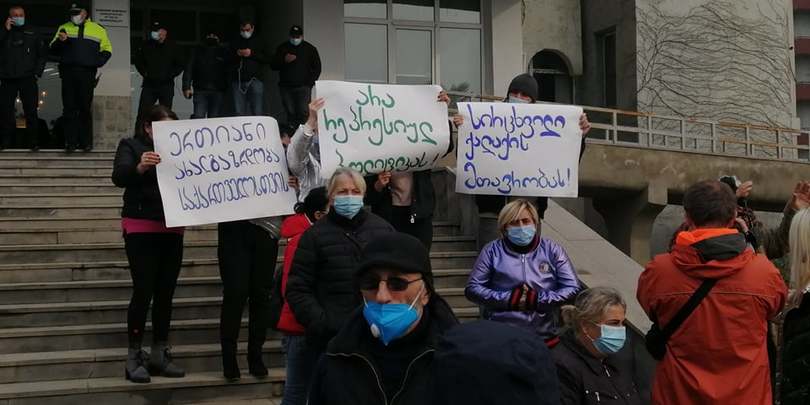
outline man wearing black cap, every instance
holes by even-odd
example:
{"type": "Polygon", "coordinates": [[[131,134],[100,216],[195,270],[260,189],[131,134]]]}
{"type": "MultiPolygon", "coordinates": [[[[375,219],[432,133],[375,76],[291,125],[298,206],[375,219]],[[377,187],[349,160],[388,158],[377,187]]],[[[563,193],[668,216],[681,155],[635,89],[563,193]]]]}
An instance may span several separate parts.
{"type": "Polygon", "coordinates": [[[78,2],[72,4],[69,10],[71,20],[59,27],[50,44],[50,52],[59,59],[59,71],[62,82],[62,93],[64,128],[67,152],[71,152],[78,147],[90,152],[93,147],[91,110],[94,90],[97,82],[97,69],[105,65],[112,55],[112,47],[105,29],[100,25],[90,20],[88,16],[88,6],[78,2]]]}
{"type": "Polygon", "coordinates": [[[133,62],[137,70],[142,76],[142,84],[136,128],[140,128],[141,116],[152,107],[156,102],[171,109],[173,104],[174,86],[175,79],[184,69],[184,64],[179,51],[173,42],[168,40],[168,30],[158,22],[153,22],[148,37],[134,55],[133,62]]]}
{"type": "Polygon", "coordinates": [[[298,25],[293,25],[290,29],[289,40],[279,45],[271,64],[273,70],[279,71],[280,77],[279,86],[283,105],[287,115],[287,122],[295,128],[307,121],[308,111],[308,105],[311,99],[311,90],[321,73],[321,61],[316,47],[303,39],[303,29],[298,25]]]}
{"type": "Polygon", "coordinates": [[[433,354],[440,336],[458,323],[449,306],[434,290],[429,253],[418,239],[402,233],[389,233],[370,242],[363,251],[363,259],[356,274],[357,284],[365,304],[353,313],[335,338],[330,341],[325,354],[317,364],[310,390],[309,404],[352,404],[357,405],[386,403],[409,404],[426,404],[429,397],[432,375],[433,354]]]}

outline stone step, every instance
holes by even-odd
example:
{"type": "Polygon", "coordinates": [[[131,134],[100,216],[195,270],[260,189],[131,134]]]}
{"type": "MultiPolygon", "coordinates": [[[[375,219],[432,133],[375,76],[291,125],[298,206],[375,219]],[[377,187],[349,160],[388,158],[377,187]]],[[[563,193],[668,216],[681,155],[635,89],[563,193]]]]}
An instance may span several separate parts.
{"type": "MultiPolygon", "coordinates": [[[[128,264],[125,260],[89,263],[79,262],[68,263],[0,264],[0,283],[30,283],[72,281],[130,280],[128,264]]],[[[460,251],[458,252],[431,252],[431,258],[434,275],[445,273],[457,277],[461,277],[465,280],[474,262],[478,255],[478,251],[460,251]]],[[[204,277],[219,277],[219,271],[216,258],[193,259],[185,258],[181,271],[181,277],[185,278],[204,277]]],[[[281,264],[283,258],[280,254],[277,264],[281,264]]]]}
{"type": "Polygon", "coordinates": [[[105,167],[109,169],[113,168],[113,157],[89,157],[85,158],[79,157],[65,157],[41,159],[42,158],[24,158],[12,159],[0,157],[0,168],[83,168],[87,167],[96,168],[100,168],[105,167]]]}
{"type": "Polygon", "coordinates": [[[4,149],[0,154],[0,160],[23,160],[27,159],[36,160],[49,160],[72,159],[114,159],[115,150],[94,150],[90,152],[77,151],[73,153],[67,153],[63,150],[59,149],[42,149],[36,152],[25,149],[4,149]]]}
{"type": "Polygon", "coordinates": [[[68,183],[58,184],[25,184],[4,182],[0,180],[0,195],[17,194],[39,194],[62,193],[113,193],[118,192],[122,194],[123,190],[114,185],[111,181],[107,183],[93,184],[68,183]]]}
{"type": "Polygon", "coordinates": [[[66,175],[73,176],[102,175],[111,176],[113,164],[107,165],[97,165],[81,167],[61,166],[39,167],[4,167],[0,166],[0,175],[28,176],[35,177],[41,176],[46,177],[66,175]]]}
{"type": "MultiPolygon", "coordinates": [[[[128,297],[124,300],[110,301],[99,301],[15,304],[8,304],[0,305],[0,328],[13,328],[47,326],[63,326],[93,324],[114,323],[127,319],[128,297]]],[[[174,298],[172,308],[172,320],[213,319],[219,316],[222,299],[220,292],[212,296],[181,298],[174,298]]],[[[441,288],[437,290],[440,295],[445,298],[453,308],[465,308],[474,305],[465,299],[463,286],[456,288],[447,289],[441,288]]]]}
{"type": "MultiPolygon", "coordinates": [[[[118,348],[8,354],[0,355],[0,384],[42,381],[56,381],[73,379],[80,376],[93,378],[116,377],[124,378],[123,368],[127,353],[127,347],[118,348]]],[[[171,347],[174,361],[189,373],[210,372],[219,372],[222,368],[220,343],[212,344],[186,345],[175,345],[171,347]]],[[[281,341],[276,339],[266,341],[264,348],[264,359],[266,367],[284,368],[284,360],[281,350],[281,341]]],[[[239,354],[238,361],[246,367],[247,342],[241,342],[238,346],[239,354]]],[[[147,352],[151,349],[145,346],[147,352]]]]}
{"type": "Polygon", "coordinates": [[[122,192],[115,193],[54,193],[44,194],[40,193],[36,194],[4,194],[0,195],[0,209],[4,206],[17,206],[22,205],[45,206],[84,205],[111,205],[116,204],[121,207],[122,203],[122,192]]]}
{"type": "Polygon", "coordinates": [[[57,206],[53,206],[38,204],[26,204],[4,205],[0,206],[0,218],[71,218],[94,217],[109,217],[120,216],[123,203],[122,201],[106,204],[76,204],[74,205],[62,203],[57,206]]]}
{"type": "MultiPolygon", "coordinates": [[[[87,262],[122,260],[126,258],[126,255],[123,242],[105,243],[56,244],[38,245],[10,245],[0,246],[0,263],[7,264],[18,263],[22,264],[43,263],[87,262]]],[[[435,252],[466,251],[475,249],[475,241],[473,237],[459,236],[436,236],[431,249],[435,252]]],[[[216,258],[217,241],[186,241],[184,247],[183,258],[193,259],[216,258]]]]}
{"type": "Polygon", "coordinates": [[[111,174],[85,175],[80,176],[70,175],[34,176],[9,175],[5,174],[0,176],[0,184],[19,185],[39,184],[48,185],[71,185],[75,184],[82,185],[112,185],[111,174]]]}
{"type": "Polygon", "coordinates": [[[126,381],[122,376],[101,378],[80,378],[58,381],[0,384],[0,403],[18,405],[85,405],[89,403],[102,404],[179,404],[198,403],[204,401],[224,401],[230,404],[234,401],[278,397],[283,393],[284,369],[270,369],[270,375],[266,378],[258,379],[249,375],[246,370],[242,370],[242,377],[237,383],[229,383],[222,376],[221,372],[211,372],[191,373],[180,379],[156,377],[148,384],[136,384],[126,381]]]}

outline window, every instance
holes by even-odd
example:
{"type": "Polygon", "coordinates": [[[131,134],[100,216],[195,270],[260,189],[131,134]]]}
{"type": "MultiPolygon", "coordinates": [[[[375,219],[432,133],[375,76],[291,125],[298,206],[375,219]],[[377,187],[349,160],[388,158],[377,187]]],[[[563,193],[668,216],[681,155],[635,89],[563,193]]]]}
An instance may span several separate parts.
{"type": "Polygon", "coordinates": [[[796,37],[810,37],[810,13],[798,11],[794,13],[794,29],[796,37]]]}
{"type": "Polygon", "coordinates": [[[446,90],[479,94],[482,90],[482,47],[481,0],[344,0],[345,41],[346,57],[346,80],[370,82],[412,84],[441,84],[446,90]]]}
{"type": "Polygon", "coordinates": [[[810,83],[810,56],[802,55],[796,55],[796,79],[798,83],[810,83]]]}
{"type": "Polygon", "coordinates": [[[617,107],[617,101],[616,50],[616,38],[615,31],[610,31],[598,35],[598,42],[599,59],[601,62],[601,69],[603,104],[607,107],[617,107]]]}

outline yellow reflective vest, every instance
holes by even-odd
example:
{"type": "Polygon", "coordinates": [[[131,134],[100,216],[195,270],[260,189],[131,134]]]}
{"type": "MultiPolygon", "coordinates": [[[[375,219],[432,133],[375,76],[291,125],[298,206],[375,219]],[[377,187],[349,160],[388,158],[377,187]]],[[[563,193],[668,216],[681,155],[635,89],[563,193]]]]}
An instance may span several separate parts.
{"type": "Polygon", "coordinates": [[[57,30],[50,44],[51,52],[60,58],[60,65],[77,66],[96,68],[103,66],[108,61],[112,54],[112,47],[104,27],[88,19],[81,25],[75,25],[71,21],[61,25],[57,30]],[[63,29],[67,34],[68,40],[63,42],[58,39],[59,34],[63,29]]]}

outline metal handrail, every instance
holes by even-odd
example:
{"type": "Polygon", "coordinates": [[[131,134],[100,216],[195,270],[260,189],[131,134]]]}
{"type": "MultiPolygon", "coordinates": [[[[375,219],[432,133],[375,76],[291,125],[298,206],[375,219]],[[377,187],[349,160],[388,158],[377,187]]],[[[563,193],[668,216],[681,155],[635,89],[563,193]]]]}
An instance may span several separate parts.
{"type": "MultiPolygon", "coordinates": [[[[592,124],[592,130],[588,137],[588,142],[603,143],[651,149],[659,149],[709,154],[741,156],[760,159],[787,161],[810,164],[810,134],[802,130],[753,124],[717,121],[687,117],[667,116],[649,112],[632,111],[590,106],[582,106],[592,124]]],[[[503,101],[502,97],[452,92],[447,93],[456,101],[503,101]]]]}

